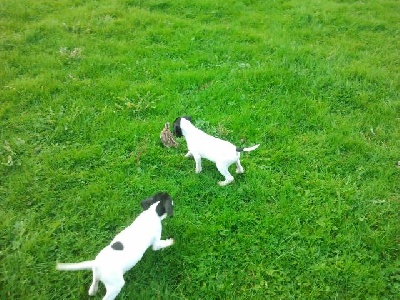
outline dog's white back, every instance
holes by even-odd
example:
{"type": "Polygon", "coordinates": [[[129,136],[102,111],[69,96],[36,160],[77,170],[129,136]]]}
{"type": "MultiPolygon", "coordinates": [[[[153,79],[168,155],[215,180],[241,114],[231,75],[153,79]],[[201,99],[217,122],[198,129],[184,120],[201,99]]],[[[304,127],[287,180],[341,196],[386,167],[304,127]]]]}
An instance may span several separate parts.
{"type": "Polygon", "coordinates": [[[142,257],[145,251],[152,245],[153,250],[157,250],[173,245],[173,239],[161,240],[161,236],[162,228],[161,221],[169,215],[173,214],[172,206],[173,204],[172,200],[167,193],[158,193],[152,197],[145,199],[141,204],[145,210],[136,218],[132,224],[115,236],[111,243],[101,250],[94,260],[77,263],[57,263],[57,270],[79,270],[92,269],[93,273],[93,281],[89,291],[89,295],[94,295],[98,289],[98,282],[102,281],[106,287],[107,292],[102,300],[110,300],[115,299],[125,283],[123,277],[124,273],[131,269],[142,257]]]}

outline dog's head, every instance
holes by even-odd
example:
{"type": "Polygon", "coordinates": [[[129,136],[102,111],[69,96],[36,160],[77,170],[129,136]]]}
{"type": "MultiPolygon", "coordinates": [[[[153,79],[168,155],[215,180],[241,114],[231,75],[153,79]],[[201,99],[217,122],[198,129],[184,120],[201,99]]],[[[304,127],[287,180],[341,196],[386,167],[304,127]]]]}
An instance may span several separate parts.
{"type": "Polygon", "coordinates": [[[159,192],[151,197],[146,199],[141,202],[141,205],[143,210],[147,210],[153,204],[158,202],[158,203],[156,207],[156,211],[159,217],[161,217],[164,215],[173,217],[173,202],[171,196],[167,193],[163,192],[159,192]]]}
{"type": "Polygon", "coordinates": [[[183,118],[191,122],[192,120],[190,116],[183,116],[176,118],[176,119],[173,124],[173,132],[176,137],[181,137],[183,136],[181,128],[181,119],[183,118]]]}

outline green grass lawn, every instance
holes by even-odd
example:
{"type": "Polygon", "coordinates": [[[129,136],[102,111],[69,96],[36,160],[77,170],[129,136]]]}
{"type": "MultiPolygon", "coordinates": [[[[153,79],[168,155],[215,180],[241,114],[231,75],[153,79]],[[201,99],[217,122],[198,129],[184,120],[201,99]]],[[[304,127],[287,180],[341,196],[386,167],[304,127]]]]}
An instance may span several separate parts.
{"type": "MultiPolygon", "coordinates": [[[[400,183],[398,162],[400,158],[400,13],[398,0],[255,1],[121,0],[0,0],[0,299],[88,299],[91,271],[61,272],[55,270],[56,261],[71,262],[91,259],[140,213],[139,201],[159,191],[169,191],[175,202],[175,217],[164,222],[163,237],[176,239],[174,246],[159,252],[147,251],[142,260],[125,276],[126,284],[117,299],[398,299],[400,292],[400,183]],[[172,122],[179,115],[190,115],[197,126],[240,147],[261,144],[258,149],[241,157],[246,174],[236,175],[234,184],[221,188],[216,183],[223,178],[212,163],[203,160],[203,173],[194,174],[194,161],[183,157],[187,149],[182,138],[178,149],[166,149],[160,144],[159,134],[165,122],[172,122]]],[[[105,292],[102,287],[94,299],[101,299],[105,292]]]]}

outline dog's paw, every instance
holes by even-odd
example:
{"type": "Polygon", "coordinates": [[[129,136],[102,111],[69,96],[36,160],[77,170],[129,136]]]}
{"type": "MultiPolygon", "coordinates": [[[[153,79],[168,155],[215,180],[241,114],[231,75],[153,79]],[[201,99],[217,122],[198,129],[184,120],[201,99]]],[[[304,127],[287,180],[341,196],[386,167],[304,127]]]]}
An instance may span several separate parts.
{"type": "Polygon", "coordinates": [[[166,241],[168,242],[168,246],[170,246],[174,244],[175,242],[173,238],[168,239],[166,241]]]}
{"type": "Polygon", "coordinates": [[[242,168],[237,168],[236,171],[237,174],[241,174],[244,173],[244,169],[242,168]]]}
{"type": "Polygon", "coordinates": [[[89,290],[88,292],[89,296],[94,296],[97,292],[98,290],[98,286],[94,285],[92,285],[89,290]]]}
{"type": "Polygon", "coordinates": [[[234,181],[233,179],[231,180],[220,181],[217,183],[221,186],[225,186],[229,184],[234,181]]]}
{"type": "Polygon", "coordinates": [[[202,168],[196,168],[195,171],[196,174],[199,174],[202,170],[202,168]]]}

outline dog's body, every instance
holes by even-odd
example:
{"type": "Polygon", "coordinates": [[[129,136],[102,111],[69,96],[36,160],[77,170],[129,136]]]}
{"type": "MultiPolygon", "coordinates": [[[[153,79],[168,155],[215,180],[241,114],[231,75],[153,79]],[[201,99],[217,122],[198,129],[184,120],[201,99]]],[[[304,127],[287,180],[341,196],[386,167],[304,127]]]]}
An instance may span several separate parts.
{"type": "Polygon", "coordinates": [[[201,163],[201,159],[205,158],[215,163],[218,170],[225,178],[225,180],[218,182],[219,185],[224,186],[234,181],[234,177],[230,173],[228,169],[231,164],[236,163],[236,173],[243,173],[244,170],[240,163],[240,153],[244,151],[247,152],[254,150],[259,146],[259,144],[248,148],[238,148],[231,143],[209,135],[196,127],[191,122],[190,117],[179,117],[174,121],[173,130],[174,134],[178,137],[184,136],[187,143],[188,151],[185,157],[193,157],[196,163],[196,167],[195,169],[196,173],[200,173],[202,169],[201,163]]]}
{"type": "Polygon", "coordinates": [[[93,272],[93,281],[89,291],[89,295],[94,295],[98,289],[98,282],[102,281],[106,288],[106,294],[102,300],[112,300],[118,295],[125,283],[123,276],[125,272],[131,269],[142,257],[147,248],[151,246],[153,250],[158,250],[173,245],[173,239],[161,240],[162,225],[161,221],[169,215],[173,216],[173,205],[171,197],[166,193],[159,193],[151,197],[143,200],[141,204],[144,210],[135,220],[132,224],[117,234],[110,244],[101,250],[94,260],[77,263],[57,263],[57,270],[82,270],[91,269],[93,272]]]}

